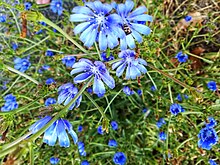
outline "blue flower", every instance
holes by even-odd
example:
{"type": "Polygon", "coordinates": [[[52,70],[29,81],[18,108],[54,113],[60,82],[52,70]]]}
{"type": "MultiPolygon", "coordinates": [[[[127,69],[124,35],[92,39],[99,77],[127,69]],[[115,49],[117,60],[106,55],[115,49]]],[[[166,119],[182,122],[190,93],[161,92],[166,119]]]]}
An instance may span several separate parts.
{"type": "Polygon", "coordinates": [[[75,22],[84,22],[79,24],[74,28],[74,33],[77,34],[81,33],[80,38],[80,39],[84,44],[87,47],[91,47],[96,40],[99,42],[99,47],[101,51],[107,50],[107,46],[108,47],[112,49],[118,45],[119,44],[118,39],[118,38],[122,38],[126,36],[125,35],[123,31],[119,26],[118,28],[118,24],[121,20],[120,16],[116,14],[112,14],[110,13],[112,9],[111,5],[107,4],[104,4],[99,1],[95,1],[93,2],[87,2],[86,1],[85,6],[77,6],[73,8],[72,12],[77,14],[74,14],[70,15],[70,21],[75,22]]]}
{"type": "Polygon", "coordinates": [[[167,136],[165,132],[160,132],[159,135],[159,139],[163,141],[165,141],[167,137],[167,136]]]}
{"type": "Polygon", "coordinates": [[[153,86],[155,85],[151,86],[150,90],[154,92],[155,91],[157,90],[155,86],[153,86]]]}
{"type": "MultiPolygon", "coordinates": [[[[68,83],[64,84],[58,88],[58,94],[59,94],[57,103],[60,104],[64,102],[64,105],[66,105],[75,97],[78,92],[78,89],[71,83],[68,83]]],[[[75,105],[77,109],[77,106],[78,108],[82,99],[82,96],[79,96],[77,100],[75,100],[77,101],[73,103],[69,109],[70,110],[72,110],[74,107],[75,105]]]]}
{"type": "Polygon", "coordinates": [[[207,127],[203,128],[202,128],[199,133],[198,136],[199,139],[198,144],[199,147],[204,149],[209,150],[211,149],[213,145],[217,144],[218,140],[218,137],[216,132],[213,128],[207,127]]]}
{"type": "Polygon", "coordinates": [[[50,159],[50,163],[53,164],[58,164],[60,160],[59,158],[55,157],[51,157],[50,159]]]}
{"type": "Polygon", "coordinates": [[[148,110],[149,109],[145,108],[142,110],[142,113],[146,113],[148,110]]]}
{"type": "Polygon", "coordinates": [[[167,123],[165,122],[164,118],[160,118],[157,122],[156,124],[158,128],[160,128],[165,124],[167,123]]]}
{"type": "Polygon", "coordinates": [[[86,156],[86,153],[85,149],[84,144],[85,143],[81,142],[76,143],[78,144],[78,148],[80,156],[86,156]]]}
{"type": "Polygon", "coordinates": [[[210,159],[209,162],[210,165],[218,165],[214,160],[210,159]]]}
{"type": "Polygon", "coordinates": [[[128,96],[135,94],[134,93],[134,91],[129,88],[131,87],[125,86],[123,88],[123,92],[128,96]]]}
{"type": "Polygon", "coordinates": [[[188,15],[184,18],[186,22],[190,22],[192,19],[192,17],[188,15]]]}
{"type": "Polygon", "coordinates": [[[118,129],[118,125],[116,121],[111,121],[111,125],[113,130],[117,130],[118,129]]]}
{"type": "Polygon", "coordinates": [[[121,51],[118,56],[123,59],[113,64],[112,67],[113,70],[116,69],[116,74],[119,78],[122,75],[127,65],[126,74],[126,79],[135,79],[140,76],[141,76],[141,73],[145,74],[147,71],[147,70],[144,66],[144,65],[147,66],[147,62],[144,60],[140,58],[136,58],[135,55],[136,54],[135,51],[131,50],[128,49],[128,50],[121,51]]]}
{"type": "Polygon", "coordinates": [[[0,23],[2,23],[6,22],[6,15],[2,15],[1,13],[0,18],[0,23]]]}
{"type": "Polygon", "coordinates": [[[54,83],[56,83],[54,79],[53,78],[49,78],[45,81],[46,85],[50,85],[54,83]]]}
{"type": "Polygon", "coordinates": [[[51,67],[47,65],[43,65],[38,71],[41,75],[43,72],[43,71],[51,69],[49,68],[51,67]]]}
{"type": "Polygon", "coordinates": [[[124,153],[122,152],[117,152],[114,154],[113,161],[116,165],[124,165],[126,162],[126,157],[124,153]]]}
{"type": "Polygon", "coordinates": [[[32,5],[30,2],[25,2],[24,4],[25,10],[30,10],[30,9],[32,5]]]}
{"type": "Polygon", "coordinates": [[[208,117],[208,121],[210,122],[206,123],[206,127],[212,128],[216,126],[217,124],[216,120],[212,117],[208,117]]]}
{"type": "MultiPolygon", "coordinates": [[[[57,119],[45,132],[43,138],[43,142],[49,145],[50,146],[54,146],[58,138],[59,144],[62,147],[69,147],[70,145],[70,141],[66,131],[66,129],[71,136],[75,144],[77,143],[78,139],[77,135],[74,131],[70,122],[64,119],[57,119]]],[[[33,135],[34,134],[38,131],[46,124],[51,120],[51,118],[50,116],[46,116],[35,123],[29,128],[29,131],[31,131],[33,135]]]]}
{"type": "Polygon", "coordinates": [[[176,116],[178,113],[186,111],[181,107],[183,106],[178,105],[180,104],[175,103],[171,105],[170,108],[170,112],[174,115],[176,116]]]}
{"type": "Polygon", "coordinates": [[[139,89],[138,88],[137,93],[140,97],[142,95],[142,91],[143,90],[139,89]]]}
{"type": "Polygon", "coordinates": [[[72,67],[76,60],[75,57],[71,56],[64,56],[66,57],[62,58],[62,63],[66,65],[66,67],[72,67]]]}
{"type": "Polygon", "coordinates": [[[18,46],[18,44],[14,43],[12,43],[12,48],[14,51],[17,50],[18,46]]]}
{"type": "Polygon", "coordinates": [[[50,51],[51,50],[47,50],[45,54],[47,56],[51,57],[55,55],[54,52],[50,51]]]}
{"type": "Polygon", "coordinates": [[[89,165],[89,162],[87,160],[83,160],[81,163],[81,165],[89,165]]]}
{"type": "Polygon", "coordinates": [[[127,49],[127,46],[131,48],[132,49],[136,47],[135,45],[135,41],[136,39],[138,43],[141,43],[143,40],[141,34],[147,35],[150,34],[151,30],[148,26],[144,25],[147,21],[151,22],[153,21],[152,16],[146,14],[144,13],[148,10],[147,9],[145,6],[141,6],[132,11],[132,10],[134,7],[134,2],[129,0],[128,0],[123,4],[115,5],[116,10],[119,16],[120,15],[122,20],[123,21],[119,23],[119,26],[123,29],[126,36],[120,40],[120,44],[121,50],[123,50],[127,49]]]}
{"type": "Polygon", "coordinates": [[[78,132],[82,132],[83,131],[83,127],[84,126],[80,125],[78,127],[78,132]]]}
{"type": "Polygon", "coordinates": [[[17,57],[16,59],[15,57],[14,64],[14,68],[20,71],[21,72],[25,72],[27,69],[28,71],[28,69],[31,65],[31,64],[27,58],[21,58],[17,57]]]}
{"type": "Polygon", "coordinates": [[[117,147],[117,141],[113,139],[110,139],[108,143],[108,146],[113,147],[117,147]]]}
{"type": "Polygon", "coordinates": [[[185,94],[184,93],[184,98],[187,99],[189,99],[189,96],[185,94]]]}
{"type": "Polygon", "coordinates": [[[53,12],[54,13],[58,13],[59,17],[61,15],[63,11],[63,7],[62,6],[63,4],[62,0],[52,0],[50,4],[50,8],[53,12]]]}
{"type": "Polygon", "coordinates": [[[56,99],[52,98],[47,98],[45,102],[45,106],[47,107],[53,104],[56,104],[56,99]]]}
{"type": "Polygon", "coordinates": [[[104,81],[107,86],[112,89],[115,87],[115,83],[114,79],[110,76],[109,72],[106,67],[105,64],[100,61],[95,61],[94,63],[91,61],[87,59],[80,59],[79,62],[77,62],[71,67],[74,68],[71,72],[71,76],[72,75],[76,73],[83,72],[75,77],[74,79],[74,83],[80,83],[87,80],[88,79],[93,76],[94,76],[93,91],[96,94],[101,95],[105,94],[106,91],[105,90],[104,83],[101,81],[104,81]]]}
{"type": "Polygon", "coordinates": [[[212,91],[216,91],[217,90],[217,86],[215,81],[211,81],[207,83],[208,90],[209,89],[212,91]]]}
{"type": "Polygon", "coordinates": [[[102,61],[106,62],[109,61],[114,60],[114,55],[113,57],[112,53],[108,56],[110,57],[105,57],[108,55],[104,52],[102,52],[101,55],[102,61]]]}
{"type": "Polygon", "coordinates": [[[188,55],[187,54],[183,54],[183,53],[181,50],[180,53],[179,51],[175,57],[176,58],[177,58],[179,62],[183,63],[187,61],[188,59],[188,55]]]}
{"type": "Polygon", "coordinates": [[[178,94],[176,98],[178,101],[182,102],[182,98],[181,94],[178,94]]]}
{"type": "Polygon", "coordinates": [[[16,97],[11,94],[9,94],[4,97],[5,103],[1,108],[1,111],[4,112],[10,111],[18,108],[18,103],[16,101],[16,97]]]}
{"type": "Polygon", "coordinates": [[[100,126],[97,128],[97,132],[102,135],[104,134],[104,129],[103,131],[102,126],[100,126]]]}
{"type": "Polygon", "coordinates": [[[91,94],[93,93],[93,91],[91,87],[88,87],[87,90],[88,93],[91,94]]]}

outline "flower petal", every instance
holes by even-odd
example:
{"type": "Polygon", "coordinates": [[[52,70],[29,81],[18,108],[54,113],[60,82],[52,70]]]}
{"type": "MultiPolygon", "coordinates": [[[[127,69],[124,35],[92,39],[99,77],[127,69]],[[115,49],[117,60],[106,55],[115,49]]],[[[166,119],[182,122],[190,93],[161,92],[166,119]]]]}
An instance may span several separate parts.
{"type": "Polygon", "coordinates": [[[147,8],[145,6],[141,6],[137,8],[130,14],[129,18],[130,17],[131,18],[132,17],[140,15],[146,12],[147,12],[147,8]]]}
{"type": "Polygon", "coordinates": [[[105,51],[107,48],[107,41],[106,34],[102,31],[100,31],[99,34],[99,47],[101,51],[105,51]]]}
{"type": "Polygon", "coordinates": [[[103,83],[100,78],[99,80],[96,76],[94,79],[93,88],[93,92],[96,94],[104,94],[105,92],[105,88],[103,83]]]}
{"type": "Polygon", "coordinates": [[[116,76],[120,77],[123,73],[126,67],[126,63],[123,64],[117,68],[116,72],[116,76]]]}
{"type": "Polygon", "coordinates": [[[93,15],[93,14],[92,10],[87,7],[83,6],[77,6],[73,8],[72,13],[84,14],[89,15],[93,15]]]}
{"type": "Polygon", "coordinates": [[[151,30],[150,28],[146,26],[141,24],[131,23],[133,29],[134,29],[140,33],[146,35],[150,34],[151,30]]]}
{"type": "Polygon", "coordinates": [[[65,130],[65,128],[64,124],[62,120],[58,120],[57,131],[59,142],[59,143],[61,147],[69,147],[70,145],[70,141],[68,136],[65,130]]]}
{"type": "Polygon", "coordinates": [[[91,22],[83,22],[85,23],[81,23],[77,25],[74,29],[74,33],[76,34],[80,33],[85,30],[85,29],[89,27],[90,23],[91,22]]]}
{"type": "Polygon", "coordinates": [[[112,79],[112,75],[111,77],[110,74],[106,72],[107,73],[101,74],[100,75],[102,79],[109,88],[113,89],[115,86],[115,82],[113,78],[112,79]]]}
{"type": "Polygon", "coordinates": [[[83,14],[71,14],[70,17],[70,21],[73,22],[80,22],[89,21],[90,18],[92,18],[92,16],[90,16],[83,14]]]}
{"type": "Polygon", "coordinates": [[[93,74],[92,72],[85,72],[87,73],[82,73],[78,75],[74,78],[74,83],[80,83],[84,81],[85,81],[90,78],[93,74]]]}

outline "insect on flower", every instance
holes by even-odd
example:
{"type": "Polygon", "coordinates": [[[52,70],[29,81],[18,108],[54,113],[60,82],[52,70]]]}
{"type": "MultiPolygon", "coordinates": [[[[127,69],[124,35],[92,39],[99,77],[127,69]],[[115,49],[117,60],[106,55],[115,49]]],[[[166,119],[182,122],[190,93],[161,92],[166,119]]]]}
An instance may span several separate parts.
{"type": "Polygon", "coordinates": [[[127,24],[124,24],[123,27],[123,29],[126,35],[128,35],[132,33],[131,29],[130,28],[127,24]]]}

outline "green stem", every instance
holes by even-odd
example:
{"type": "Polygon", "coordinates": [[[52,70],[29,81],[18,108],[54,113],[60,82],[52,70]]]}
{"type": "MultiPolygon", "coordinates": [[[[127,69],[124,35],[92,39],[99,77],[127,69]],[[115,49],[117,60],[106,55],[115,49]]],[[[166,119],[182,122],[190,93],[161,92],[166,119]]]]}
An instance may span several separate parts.
{"type": "Polygon", "coordinates": [[[13,16],[18,30],[19,32],[20,34],[21,32],[21,30],[18,23],[17,18],[14,13],[12,9],[10,7],[6,7],[9,9],[13,16]]]}
{"type": "Polygon", "coordinates": [[[170,84],[168,84],[168,88],[171,102],[173,104],[174,103],[172,95],[172,93],[170,84]]]}
{"type": "Polygon", "coordinates": [[[34,165],[34,155],[33,144],[31,143],[29,143],[29,147],[30,161],[30,165],[34,165]]]}
{"type": "Polygon", "coordinates": [[[157,89],[157,87],[154,81],[149,73],[147,71],[147,74],[153,84],[156,89],[157,89]]]}
{"type": "Polygon", "coordinates": [[[21,76],[18,76],[17,78],[12,84],[1,96],[3,96],[11,90],[11,89],[17,82],[21,76]]]}
{"type": "Polygon", "coordinates": [[[99,59],[102,61],[101,55],[96,42],[95,43],[95,47],[97,52],[99,56],[99,59]]]}
{"type": "Polygon", "coordinates": [[[29,50],[30,50],[35,47],[39,45],[45,41],[49,38],[51,37],[49,36],[47,36],[47,37],[37,43],[36,42],[33,46],[29,47],[26,49],[19,52],[18,51],[18,55],[20,55],[29,50]]]}
{"type": "Polygon", "coordinates": [[[106,118],[105,115],[105,113],[103,111],[98,105],[91,97],[85,90],[84,93],[88,99],[92,102],[99,111],[101,113],[102,117],[102,118],[106,118]]]}
{"type": "Polygon", "coordinates": [[[18,74],[18,75],[22,76],[36,84],[39,85],[39,82],[34,79],[26,74],[19,71],[7,65],[3,64],[5,68],[9,69],[8,70],[18,74]]]}
{"type": "Polygon", "coordinates": [[[187,54],[196,58],[203,60],[205,62],[210,63],[208,64],[213,64],[214,62],[206,59],[202,57],[196,55],[189,52],[186,52],[187,54]]]}

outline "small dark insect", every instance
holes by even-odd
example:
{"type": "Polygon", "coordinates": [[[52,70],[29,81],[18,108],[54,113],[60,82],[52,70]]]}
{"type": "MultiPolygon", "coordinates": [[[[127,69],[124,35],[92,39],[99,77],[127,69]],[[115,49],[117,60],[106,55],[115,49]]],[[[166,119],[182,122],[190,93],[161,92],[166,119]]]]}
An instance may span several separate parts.
{"type": "Polygon", "coordinates": [[[127,24],[124,24],[123,27],[123,29],[126,35],[128,35],[132,33],[131,29],[130,28],[127,24]]]}
{"type": "Polygon", "coordinates": [[[25,38],[26,38],[27,34],[27,23],[26,14],[24,13],[21,14],[22,24],[22,30],[20,36],[20,37],[25,38]]]}

